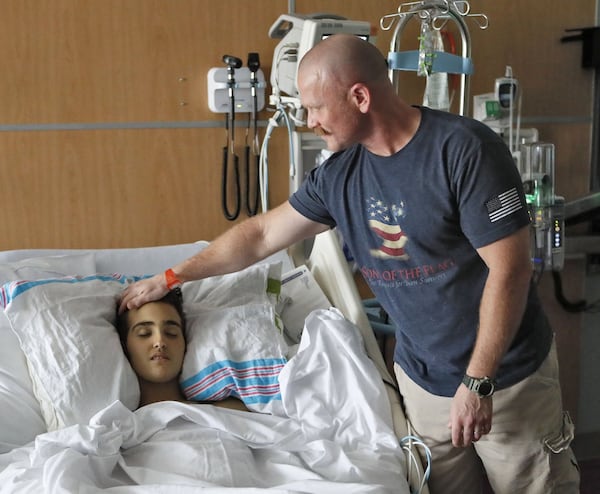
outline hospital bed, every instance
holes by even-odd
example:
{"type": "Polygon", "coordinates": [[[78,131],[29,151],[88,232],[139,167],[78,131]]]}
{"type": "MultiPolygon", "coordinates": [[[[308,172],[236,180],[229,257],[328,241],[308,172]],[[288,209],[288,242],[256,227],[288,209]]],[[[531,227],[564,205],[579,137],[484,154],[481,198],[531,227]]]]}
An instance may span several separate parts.
{"type": "Polygon", "coordinates": [[[426,447],[411,433],[394,380],[387,369],[335,233],[329,231],[316,236],[310,254],[302,260],[310,271],[299,269],[285,251],[243,271],[183,285],[188,324],[197,340],[189,340],[181,381],[196,399],[201,375],[214,361],[254,359],[258,353],[263,362],[277,362],[276,394],[263,393],[224,378],[231,392],[243,393],[244,403],[256,413],[175,402],[155,403],[134,411],[139,394],[136,378],[123,355],[113,327],[115,300],[126,282],[163,270],[199,251],[207,242],[129,249],[0,251],[1,304],[7,308],[0,315],[0,468],[0,493],[51,492],[180,493],[197,492],[199,487],[208,493],[251,492],[429,493],[426,483],[426,447]],[[286,311],[289,307],[309,309],[300,335],[295,339],[286,333],[286,311]],[[299,289],[288,291],[285,272],[316,280],[318,294],[311,293],[304,302],[299,289]],[[227,343],[239,347],[235,356],[211,338],[228,333],[227,343]],[[248,331],[248,324],[253,335],[264,335],[252,343],[238,331],[248,331]],[[211,353],[214,346],[226,354],[211,353]],[[310,308],[319,299],[320,307],[310,308]]]}

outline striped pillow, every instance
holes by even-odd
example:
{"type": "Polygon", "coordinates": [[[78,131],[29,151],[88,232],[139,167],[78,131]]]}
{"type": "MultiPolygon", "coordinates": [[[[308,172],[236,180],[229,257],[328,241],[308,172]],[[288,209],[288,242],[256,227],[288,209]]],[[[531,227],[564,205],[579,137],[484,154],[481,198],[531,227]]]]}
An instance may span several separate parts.
{"type": "Polygon", "coordinates": [[[181,379],[182,388],[187,399],[198,401],[217,401],[231,396],[241,399],[250,410],[265,412],[274,412],[281,402],[278,377],[280,371],[287,362],[286,356],[288,350],[274,306],[280,287],[281,264],[259,264],[239,272],[184,284],[183,289],[184,304],[187,321],[187,349],[181,379]]]}

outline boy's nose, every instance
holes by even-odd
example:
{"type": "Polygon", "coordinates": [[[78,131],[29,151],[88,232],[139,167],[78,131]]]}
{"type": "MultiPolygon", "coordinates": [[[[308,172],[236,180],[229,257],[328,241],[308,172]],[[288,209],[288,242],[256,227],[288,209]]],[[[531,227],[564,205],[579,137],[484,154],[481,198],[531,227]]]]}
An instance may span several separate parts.
{"type": "Polygon", "coordinates": [[[159,349],[157,348],[161,348],[161,349],[166,347],[166,345],[163,339],[161,338],[157,338],[154,343],[153,347],[159,349]]]}

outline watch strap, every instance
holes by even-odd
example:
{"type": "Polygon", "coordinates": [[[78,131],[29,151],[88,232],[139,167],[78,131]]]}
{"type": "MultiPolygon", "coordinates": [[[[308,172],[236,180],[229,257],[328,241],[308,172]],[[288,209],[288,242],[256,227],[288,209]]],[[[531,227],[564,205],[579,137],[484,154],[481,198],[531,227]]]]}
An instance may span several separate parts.
{"type": "Polygon", "coordinates": [[[462,382],[469,390],[475,392],[478,396],[483,397],[487,397],[492,396],[495,390],[496,384],[495,380],[487,376],[476,378],[465,374],[463,377],[462,382]]]}

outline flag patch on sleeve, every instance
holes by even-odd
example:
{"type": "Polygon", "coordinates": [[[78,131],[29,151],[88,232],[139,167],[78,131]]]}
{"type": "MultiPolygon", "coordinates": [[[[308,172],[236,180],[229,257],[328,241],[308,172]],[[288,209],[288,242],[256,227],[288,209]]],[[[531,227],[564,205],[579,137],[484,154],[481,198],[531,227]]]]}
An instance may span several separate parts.
{"type": "Polygon", "coordinates": [[[491,199],[485,203],[488,212],[489,218],[492,223],[497,221],[523,208],[523,205],[515,186],[507,191],[491,199]]]}

